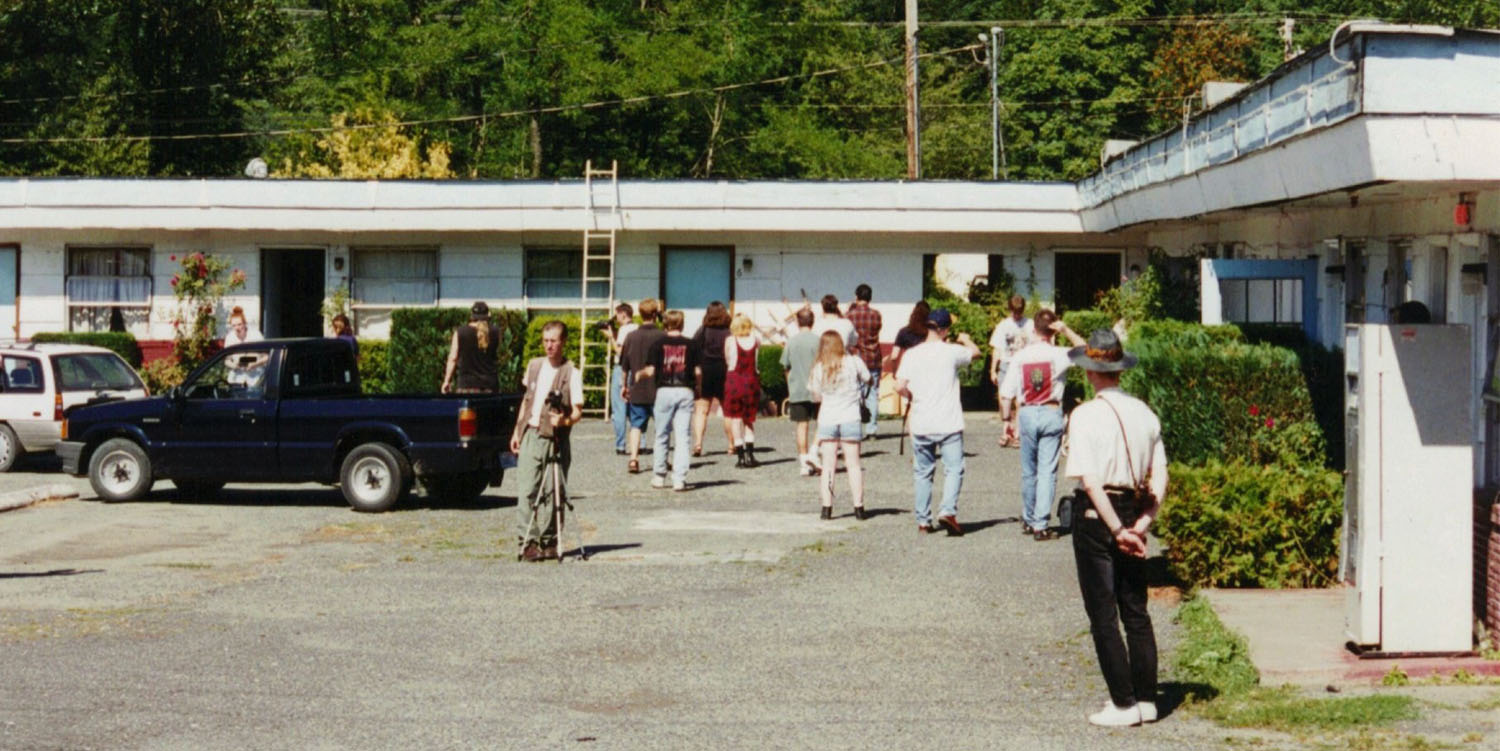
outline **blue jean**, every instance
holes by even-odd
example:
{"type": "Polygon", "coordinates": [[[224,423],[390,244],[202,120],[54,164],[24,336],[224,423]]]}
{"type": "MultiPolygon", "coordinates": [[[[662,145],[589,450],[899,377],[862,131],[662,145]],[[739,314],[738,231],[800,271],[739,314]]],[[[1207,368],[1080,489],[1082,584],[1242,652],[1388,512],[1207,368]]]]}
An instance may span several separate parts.
{"type": "Polygon", "coordinates": [[[694,389],[682,387],[666,387],[657,390],[654,412],[657,427],[653,461],[653,471],[656,476],[665,476],[667,472],[667,457],[669,440],[675,441],[672,470],[674,483],[685,482],[691,459],[690,448],[690,427],[694,404],[694,389]]]}
{"type": "Polygon", "coordinates": [[[864,401],[869,410],[870,420],[863,425],[863,436],[867,437],[874,436],[878,429],[879,403],[879,393],[880,371],[876,369],[871,371],[871,382],[865,387],[867,390],[864,395],[864,401]]]}
{"type": "Polygon", "coordinates": [[[947,434],[912,436],[914,491],[914,508],[917,524],[925,526],[932,522],[931,509],[932,482],[935,472],[935,461],[940,458],[944,466],[945,474],[942,503],[939,512],[939,516],[957,516],[957,502],[964,474],[963,435],[961,431],[947,434]]]}
{"type": "Polygon", "coordinates": [[[1018,421],[1020,434],[1022,512],[1023,523],[1032,530],[1042,530],[1047,528],[1055,495],[1057,470],[1061,440],[1065,430],[1065,419],[1061,409],[1055,406],[1024,406],[1019,409],[1018,421]]]}
{"type": "Polygon", "coordinates": [[[610,393],[611,417],[615,438],[615,448],[617,452],[627,451],[626,440],[628,429],[627,406],[625,399],[621,397],[620,390],[625,378],[623,370],[620,366],[616,365],[613,369],[612,379],[610,383],[610,393]]]}

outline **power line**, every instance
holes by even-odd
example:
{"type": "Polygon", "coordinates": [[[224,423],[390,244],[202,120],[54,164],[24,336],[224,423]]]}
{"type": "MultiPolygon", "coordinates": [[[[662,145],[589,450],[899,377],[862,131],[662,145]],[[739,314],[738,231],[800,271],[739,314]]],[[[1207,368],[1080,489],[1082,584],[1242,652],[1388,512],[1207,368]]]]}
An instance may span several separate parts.
{"type": "MultiPolygon", "coordinates": [[[[904,63],[904,56],[855,65],[706,88],[681,90],[662,94],[642,95],[567,105],[562,105],[471,115],[380,123],[361,123],[339,126],[190,134],[119,136],[87,136],[0,139],[0,144],[31,144],[176,141],[284,136],[382,128],[477,122],[489,120],[597,109],[681,98],[695,95],[719,93],[767,85],[827,77],[848,72],[904,63]]],[[[937,57],[972,51],[984,45],[974,44],[925,53],[918,57],[937,57]]]]}

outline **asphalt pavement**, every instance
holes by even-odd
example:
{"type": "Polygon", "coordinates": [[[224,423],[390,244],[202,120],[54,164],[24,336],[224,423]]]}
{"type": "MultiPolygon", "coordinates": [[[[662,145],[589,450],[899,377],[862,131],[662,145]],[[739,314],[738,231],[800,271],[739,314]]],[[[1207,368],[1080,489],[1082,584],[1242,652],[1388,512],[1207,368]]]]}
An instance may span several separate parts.
{"type": "MultiPolygon", "coordinates": [[[[6,656],[0,679],[0,749],[404,748],[1198,748],[1221,743],[1224,731],[1180,712],[1144,729],[1100,730],[1083,720],[1106,699],[1078,597],[1069,540],[1038,542],[1019,534],[1018,452],[995,447],[999,425],[990,414],[970,414],[960,515],[966,536],[918,535],[911,512],[910,446],[900,456],[893,421],[866,448],[869,521],[854,521],[842,473],[834,521],[819,521],[816,478],[798,476],[789,423],[769,418],[759,424],[760,468],[735,470],[717,423],[708,430],[709,455],[694,460],[687,493],[651,489],[649,473],[630,475],[598,420],[576,429],[571,487],[578,507],[565,541],[573,553],[564,564],[516,562],[514,477],[472,505],[433,508],[420,497],[392,514],[366,515],[349,511],[336,489],[319,486],[233,486],[210,498],[182,498],[164,481],[145,502],[108,505],[95,500],[86,483],[31,465],[0,479],[0,489],[71,482],[82,496],[0,514],[0,637],[6,656]]],[[[1165,599],[1152,609],[1165,656],[1176,636],[1165,599]]]]}

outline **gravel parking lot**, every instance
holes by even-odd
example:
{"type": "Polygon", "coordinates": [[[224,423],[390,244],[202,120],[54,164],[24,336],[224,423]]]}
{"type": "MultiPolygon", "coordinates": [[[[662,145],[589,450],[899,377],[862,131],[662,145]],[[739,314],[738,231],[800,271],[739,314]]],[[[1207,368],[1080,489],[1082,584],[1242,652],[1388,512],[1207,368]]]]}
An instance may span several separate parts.
{"type": "MultiPolygon", "coordinates": [[[[593,420],[577,429],[572,484],[578,508],[568,547],[580,533],[592,556],[558,565],[516,563],[514,478],[467,507],[431,508],[418,498],[397,512],[366,516],[349,511],[336,489],[314,486],[232,486],[213,498],[178,498],[166,481],[144,502],[117,505],[95,502],[85,480],[71,479],[82,495],[0,515],[0,637],[7,658],[0,679],[0,746],[7,749],[394,748],[497,748],[578,745],[589,748],[1197,748],[1222,741],[1222,731],[1179,714],[1145,729],[1097,731],[1082,718],[1106,698],[1088,638],[1067,539],[1040,543],[1018,534],[1017,452],[995,447],[998,425],[990,414],[970,414],[961,519],[969,532],[962,538],[917,535],[910,511],[910,463],[893,434],[867,445],[870,521],[854,521],[841,476],[834,521],[818,520],[815,479],[797,476],[789,424],[771,418],[760,423],[761,468],[738,471],[723,453],[695,459],[687,493],[654,490],[613,455],[608,426],[593,420]]],[[[0,490],[61,480],[35,463],[2,478],[0,490]]],[[[1160,602],[1156,622],[1164,647],[1171,644],[1170,603],[1160,602]]],[[[708,449],[723,451],[717,424],[708,431],[708,449]]]]}

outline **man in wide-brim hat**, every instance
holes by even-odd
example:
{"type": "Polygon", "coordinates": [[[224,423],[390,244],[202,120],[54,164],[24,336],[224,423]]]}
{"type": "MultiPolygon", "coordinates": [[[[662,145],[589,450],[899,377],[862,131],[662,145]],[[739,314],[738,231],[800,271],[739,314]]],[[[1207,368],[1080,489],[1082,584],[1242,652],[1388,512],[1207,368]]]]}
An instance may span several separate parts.
{"type": "Polygon", "coordinates": [[[1069,350],[1070,361],[1084,370],[1096,396],[1078,407],[1070,415],[1068,460],[1065,475],[1079,479],[1074,508],[1083,510],[1074,527],[1073,539],[1079,584],[1099,662],[1111,697],[1102,710],[1088,716],[1090,723],[1105,726],[1130,726],[1156,721],[1157,649],[1147,605],[1146,537],[1150,525],[1156,517],[1167,482],[1167,465],[1159,420],[1147,404],[1119,389],[1121,374],[1138,363],[1135,356],[1125,353],[1118,337],[1109,330],[1095,330],[1084,345],[1069,350]]]}

